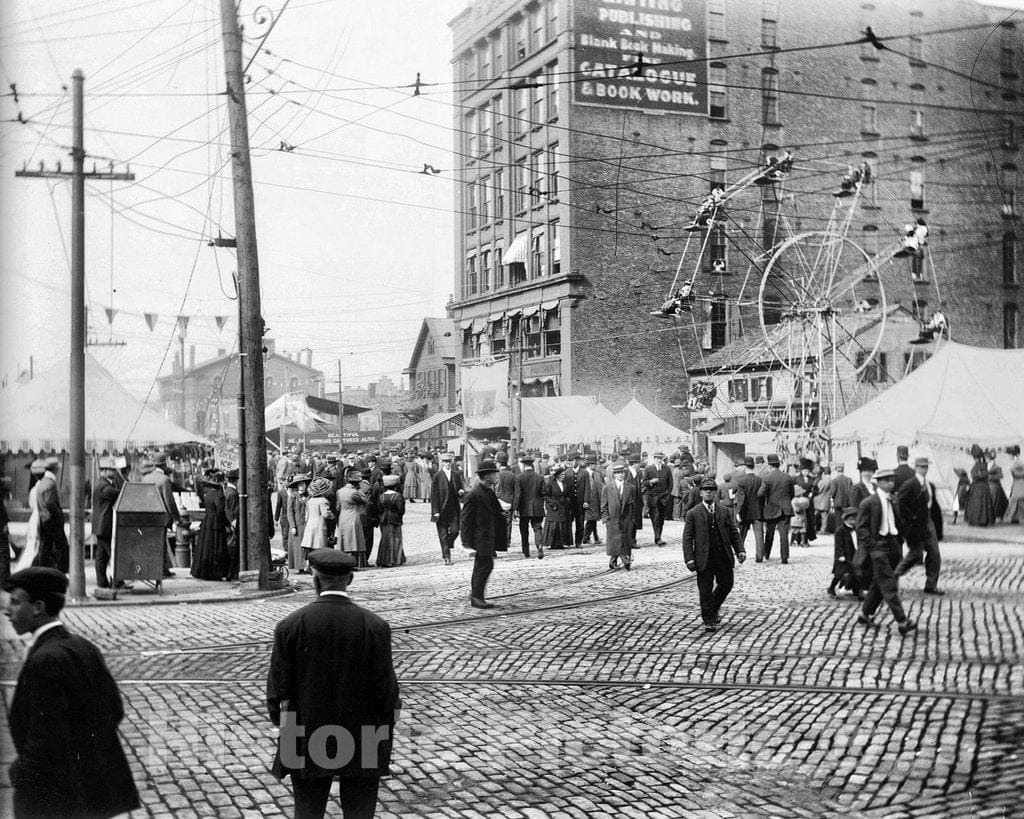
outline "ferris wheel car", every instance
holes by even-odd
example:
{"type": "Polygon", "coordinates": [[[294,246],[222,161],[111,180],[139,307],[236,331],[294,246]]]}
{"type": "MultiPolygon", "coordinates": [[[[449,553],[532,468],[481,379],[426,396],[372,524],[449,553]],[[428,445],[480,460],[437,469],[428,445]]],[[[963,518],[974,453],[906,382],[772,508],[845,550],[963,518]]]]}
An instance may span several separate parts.
{"type": "Polygon", "coordinates": [[[903,243],[902,247],[893,254],[893,258],[899,258],[920,255],[923,253],[923,249],[927,244],[928,228],[923,219],[918,218],[915,223],[905,225],[903,243]]]}

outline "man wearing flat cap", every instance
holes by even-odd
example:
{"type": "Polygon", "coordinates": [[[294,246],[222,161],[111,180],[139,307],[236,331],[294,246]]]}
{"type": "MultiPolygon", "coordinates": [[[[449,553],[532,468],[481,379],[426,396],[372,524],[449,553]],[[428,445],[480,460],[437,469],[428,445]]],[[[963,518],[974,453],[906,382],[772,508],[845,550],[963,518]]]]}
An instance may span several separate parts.
{"type": "Polygon", "coordinates": [[[13,812],[14,817],[109,817],[138,808],[141,803],[117,731],[124,714],[121,697],[99,650],[90,641],[69,632],[59,619],[68,585],[66,577],[54,568],[32,567],[13,574],[4,587],[10,595],[5,612],[17,634],[31,634],[30,646],[20,672],[9,714],[9,732],[18,755],[8,772],[14,789],[13,812]]]}
{"type": "Polygon", "coordinates": [[[702,618],[706,631],[716,631],[721,621],[719,612],[734,583],[734,555],[743,564],[746,556],[736,521],[732,513],[718,502],[718,486],[714,479],[705,478],[699,486],[701,501],[686,513],[683,540],[684,561],[690,571],[696,572],[702,618]]]}
{"type": "Polygon", "coordinates": [[[494,460],[481,460],[476,471],[478,480],[475,486],[466,494],[461,512],[459,529],[464,549],[475,551],[474,566],[471,581],[471,605],[475,608],[489,609],[494,607],[493,603],[487,602],[485,597],[486,585],[492,571],[497,551],[507,551],[508,545],[506,522],[500,502],[494,491],[498,480],[498,466],[494,460]]]}
{"type": "Polygon", "coordinates": [[[907,542],[908,552],[894,569],[897,579],[916,565],[923,563],[926,572],[925,593],[935,595],[945,594],[937,587],[941,564],[941,557],[938,545],[943,536],[943,518],[935,487],[927,478],[930,463],[927,457],[918,457],[915,462],[913,475],[901,483],[896,493],[896,508],[898,512],[898,524],[907,542]]]}
{"type": "Polygon", "coordinates": [[[389,774],[394,727],[401,703],[393,664],[390,626],[384,619],[352,602],[348,592],[356,562],[353,556],[334,549],[313,549],[308,558],[318,599],[277,623],[267,682],[267,703],[270,720],[280,728],[278,747],[271,772],[280,779],[290,774],[295,801],[295,819],[323,818],[333,780],[339,779],[339,801],[345,817],[372,817],[376,806],[380,777],[389,774]]]}

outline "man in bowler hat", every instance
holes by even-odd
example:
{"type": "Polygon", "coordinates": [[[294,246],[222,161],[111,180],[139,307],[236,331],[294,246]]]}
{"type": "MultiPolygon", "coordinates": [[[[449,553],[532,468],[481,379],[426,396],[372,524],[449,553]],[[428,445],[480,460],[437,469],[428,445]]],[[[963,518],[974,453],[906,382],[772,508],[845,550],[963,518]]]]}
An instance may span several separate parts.
{"type": "Polygon", "coordinates": [[[476,471],[478,480],[475,486],[465,495],[460,518],[460,533],[464,548],[475,552],[474,565],[471,581],[471,605],[475,608],[487,609],[494,608],[494,604],[485,600],[486,585],[493,568],[497,551],[507,551],[508,545],[506,524],[501,505],[494,491],[498,478],[498,466],[494,460],[481,460],[476,471]]]}
{"type": "Polygon", "coordinates": [[[795,481],[793,476],[780,470],[780,458],[774,453],[767,456],[768,469],[762,479],[762,484],[757,494],[763,502],[763,519],[765,523],[764,560],[770,559],[776,528],[779,532],[781,563],[786,564],[789,560],[789,521],[793,514],[792,500],[794,496],[795,481]]]}
{"type": "Polygon", "coordinates": [[[356,566],[354,556],[334,549],[313,549],[308,558],[318,599],[281,620],[275,628],[274,643],[267,681],[267,703],[270,720],[280,728],[277,753],[271,770],[279,779],[290,774],[294,796],[296,819],[319,819],[324,816],[333,779],[339,779],[339,800],[345,819],[361,819],[374,816],[380,777],[389,774],[394,727],[401,704],[393,665],[390,626],[382,618],[354,603],[347,592],[356,566]]]}
{"type": "Polygon", "coordinates": [[[63,573],[53,568],[33,567],[14,573],[3,587],[10,594],[6,613],[17,634],[31,634],[30,646],[20,672],[9,714],[9,731],[18,756],[8,771],[14,789],[13,812],[14,817],[109,817],[138,808],[140,804],[133,778],[118,736],[118,726],[124,715],[120,694],[98,648],[89,641],[68,631],[59,618],[69,583],[63,573]]]}
{"type": "Polygon", "coordinates": [[[713,479],[705,478],[699,486],[701,501],[686,513],[683,539],[684,561],[690,571],[696,572],[702,618],[706,631],[716,631],[721,621],[719,612],[734,583],[734,554],[741,564],[745,561],[746,556],[737,524],[731,512],[717,501],[718,487],[713,479]]]}
{"type": "Polygon", "coordinates": [[[935,487],[927,478],[930,463],[927,457],[918,457],[915,461],[914,474],[901,483],[896,493],[896,503],[901,531],[907,541],[908,551],[895,569],[897,579],[916,565],[923,563],[926,572],[925,593],[935,595],[945,594],[938,587],[938,579],[941,566],[941,557],[938,545],[943,536],[943,518],[935,487]]]}

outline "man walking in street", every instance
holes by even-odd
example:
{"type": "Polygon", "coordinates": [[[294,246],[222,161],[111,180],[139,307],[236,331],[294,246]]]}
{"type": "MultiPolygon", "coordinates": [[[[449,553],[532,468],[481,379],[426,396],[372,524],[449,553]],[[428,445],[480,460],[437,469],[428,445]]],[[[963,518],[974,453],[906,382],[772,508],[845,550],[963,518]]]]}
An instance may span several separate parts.
{"type": "Polygon", "coordinates": [[[686,514],[683,541],[684,560],[689,571],[697,573],[701,615],[706,631],[715,632],[721,623],[720,610],[734,583],[734,555],[742,564],[746,558],[738,527],[732,514],[716,500],[718,489],[716,482],[708,477],[700,485],[701,501],[686,514]]]}
{"type": "Polygon", "coordinates": [[[617,569],[620,559],[625,570],[630,570],[632,559],[632,551],[635,545],[634,510],[636,499],[635,486],[624,479],[627,468],[625,461],[619,461],[612,465],[612,478],[602,487],[601,513],[602,519],[606,525],[606,553],[609,557],[609,569],[617,569]]]}
{"type": "Polygon", "coordinates": [[[586,491],[587,471],[581,467],[581,457],[579,452],[573,451],[567,457],[569,464],[563,476],[567,509],[569,514],[570,529],[572,530],[572,545],[578,548],[582,546],[584,535],[585,518],[584,497],[586,491]]]}
{"type": "Polygon", "coordinates": [[[10,597],[5,611],[16,633],[33,635],[9,710],[9,730],[18,757],[9,767],[9,780],[14,789],[13,810],[14,817],[111,817],[140,807],[138,793],[118,735],[118,726],[124,715],[120,694],[99,650],[88,640],[70,633],[58,617],[65,603],[68,581],[64,574],[53,568],[32,567],[13,574],[4,586],[10,597]]]}
{"type": "Polygon", "coordinates": [[[498,466],[497,482],[495,486],[495,494],[502,506],[503,514],[506,520],[506,542],[511,543],[512,522],[514,514],[513,505],[515,498],[515,477],[508,465],[509,457],[507,451],[498,451],[494,458],[498,466]]]}
{"type": "Polygon", "coordinates": [[[739,526],[741,541],[745,544],[748,532],[753,530],[755,545],[755,556],[758,563],[764,560],[764,528],[762,518],[762,499],[760,495],[762,480],[754,471],[754,460],[752,456],[747,456],[743,459],[735,463],[736,471],[733,481],[735,492],[733,507],[739,526]]]}
{"type": "MultiPolygon", "coordinates": [[[[92,518],[92,533],[96,539],[95,571],[97,589],[111,588],[111,581],[108,575],[108,568],[111,557],[111,545],[113,529],[113,510],[123,484],[118,473],[114,456],[102,456],[99,460],[99,478],[93,495],[92,518]]],[[[124,581],[118,580],[118,587],[124,586],[124,581]]]]}
{"type": "Polygon", "coordinates": [[[665,546],[666,542],[662,538],[664,522],[669,515],[672,501],[671,495],[673,482],[671,470],[665,463],[664,453],[656,450],[653,454],[653,463],[644,468],[644,483],[646,487],[648,512],[651,522],[656,546],[665,546]]]}
{"type": "Polygon", "coordinates": [[[521,473],[515,476],[514,485],[513,512],[518,516],[523,556],[527,558],[531,556],[529,543],[530,529],[533,530],[538,559],[544,558],[542,526],[544,517],[543,479],[534,469],[534,456],[526,454],[520,457],[521,473]]]}
{"type": "Polygon", "coordinates": [[[477,467],[478,482],[466,496],[461,512],[460,530],[464,549],[475,551],[474,566],[471,581],[471,605],[475,608],[487,609],[494,608],[494,604],[486,601],[485,595],[487,582],[492,571],[497,551],[507,551],[506,526],[500,503],[494,491],[498,478],[498,467],[494,460],[482,460],[477,467]]]}
{"type": "Polygon", "coordinates": [[[905,635],[916,629],[916,624],[907,617],[902,606],[898,590],[898,579],[893,571],[900,559],[900,541],[891,494],[894,483],[894,470],[881,468],[872,475],[877,487],[875,493],[861,502],[858,508],[857,528],[858,548],[865,548],[870,556],[873,579],[858,615],[857,622],[865,626],[877,628],[879,624],[875,620],[875,615],[883,601],[888,605],[898,625],[899,634],[905,635]]]}
{"type": "MultiPolygon", "coordinates": [[[[174,496],[172,483],[168,474],[169,470],[166,454],[161,453],[152,462],[144,463],[142,481],[156,486],[164,506],[166,514],[164,522],[165,530],[172,530],[177,525],[180,515],[174,496]]],[[[163,574],[165,578],[173,576],[169,548],[165,536],[164,551],[164,563],[163,574]]]]}
{"type": "Polygon", "coordinates": [[[38,547],[38,556],[34,562],[39,566],[52,567],[66,574],[69,569],[70,548],[65,527],[65,518],[61,501],[58,477],[60,468],[60,459],[52,456],[45,459],[43,476],[36,485],[36,500],[39,514],[38,547]]]}
{"type": "Polygon", "coordinates": [[[459,524],[461,505],[460,499],[465,494],[463,474],[453,468],[453,458],[451,453],[446,452],[441,455],[441,467],[432,479],[430,496],[431,508],[431,520],[435,523],[441,548],[444,565],[451,565],[451,551],[459,534],[459,524]]]}
{"type": "Polygon", "coordinates": [[[764,474],[758,494],[763,503],[763,518],[766,524],[765,533],[764,560],[770,560],[776,528],[779,532],[781,564],[787,564],[789,560],[789,521],[793,514],[792,500],[794,496],[794,476],[779,470],[780,460],[777,454],[772,453],[767,456],[768,471],[764,474]]]}
{"type": "Polygon", "coordinates": [[[643,527],[643,513],[646,491],[643,468],[640,467],[640,456],[636,454],[629,454],[627,458],[628,467],[624,478],[626,482],[631,483],[634,487],[634,512],[633,516],[634,526],[634,548],[641,548],[636,539],[636,535],[643,527]]]}
{"type": "Polygon", "coordinates": [[[597,454],[589,454],[586,459],[586,469],[584,473],[584,490],[582,496],[582,505],[585,522],[583,534],[583,544],[591,542],[601,544],[597,528],[597,522],[601,519],[602,493],[604,485],[604,479],[600,471],[597,467],[597,454]]]}
{"type": "Polygon", "coordinates": [[[375,813],[380,777],[389,774],[394,727],[401,703],[392,660],[391,629],[385,620],[354,603],[347,592],[356,566],[353,556],[334,549],[314,549],[308,554],[317,599],[280,621],[275,630],[273,648],[267,680],[267,703],[270,720],[281,729],[272,772],[279,779],[290,774],[295,801],[294,819],[319,819],[324,816],[333,780],[339,779],[339,800],[345,819],[367,819],[375,813]]]}
{"type": "Polygon", "coordinates": [[[939,543],[943,536],[943,519],[934,484],[927,480],[929,461],[925,456],[915,459],[915,475],[903,482],[896,495],[896,505],[899,515],[899,524],[908,546],[908,552],[895,569],[895,576],[899,578],[916,565],[923,563],[926,572],[925,593],[935,595],[945,594],[938,587],[938,579],[941,566],[939,543]]]}
{"type": "Polygon", "coordinates": [[[909,465],[909,448],[905,445],[900,445],[896,447],[897,462],[897,466],[894,470],[894,485],[893,492],[898,493],[901,487],[906,481],[915,476],[915,469],[909,465]]]}

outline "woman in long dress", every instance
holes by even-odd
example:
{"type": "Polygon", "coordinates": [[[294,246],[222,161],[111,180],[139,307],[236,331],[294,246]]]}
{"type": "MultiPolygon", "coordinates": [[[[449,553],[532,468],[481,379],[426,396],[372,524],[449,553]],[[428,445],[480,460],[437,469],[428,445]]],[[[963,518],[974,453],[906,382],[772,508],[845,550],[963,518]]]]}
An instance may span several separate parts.
{"type": "Polygon", "coordinates": [[[989,473],[984,453],[976,443],[972,447],[971,454],[976,459],[970,471],[971,484],[968,491],[964,511],[964,519],[967,524],[973,526],[988,526],[993,524],[995,519],[992,494],[988,483],[989,479],[989,473]]]}
{"type": "Polygon", "coordinates": [[[421,455],[416,460],[416,470],[418,490],[417,499],[423,501],[428,501],[430,497],[431,482],[433,477],[426,457],[421,455]]]}
{"type": "Polygon", "coordinates": [[[308,572],[305,567],[306,557],[302,548],[302,539],[306,529],[309,476],[303,474],[295,476],[290,482],[287,493],[285,519],[281,530],[286,533],[287,543],[288,562],[289,568],[302,573],[308,572]]]}
{"type": "Polygon", "coordinates": [[[28,506],[31,511],[27,526],[26,542],[12,570],[16,572],[32,566],[38,554],[39,542],[39,525],[40,519],[37,498],[37,485],[45,469],[45,462],[38,460],[31,463],[30,488],[28,499],[28,506]]]}
{"type": "Polygon", "coordinates": [[[1007,523],[1024,523],[1024,461],[1020,457],[1020,448],[1016,446],[1007,449],[1008,453],[1015,457],[1011,470],[1011,474],[1013,481],[1004,518],[1007,523]]]}
{"type": "Polygon", "coordinates": [[[337,491],[337,500],[338,520],[336,529],[337,547],[343,551],[354,556],[358,566],[366,566],[366,549],[361,510],[368,500],[360,489],[361,477],[359,469],[352,469],[346,477],[347,483],[337,491]]]}
{"type": "Polygon", "coordinates": [[[327,497],[333,488],[333,483],[329,478],[321,477],[313,480],[309,485],[309,498],[306,504],[306,522],[301,543],[304,565],[311,550],[328,547],[328,540],[327,521],[333,517],[327,497]]]}
{"type": "Polygon", "coordinates": [[[406,457],[404,462],[405,472],[403,487],[403,492],[404,498],[410,502],[414,502],[418,495],[418,476],[417,478],[418,465],[416,459],[410,457],[406,457]]]}
{"type": "Polygon", "coordinates": [[[993,523],[997,522],[1005,515],[1008,504],[1008,500],[1002,485],[1003,473],[1002,468],[993,462],[989,467],[988,482],[989,480],[989,488],[993,503],[993,512],[994,518],[993,523]]]}
{"type": "Polygon", "coordinates": [[[399,480],[398,476],[385,475],[383,479],[384,490],[378,499],[378,505],[381,533],[381,539],[376,562],[376,567],[395,567],[406,563],[403,546],[402,529],[405,507],[405,499],[397,490],[399,480]]]}
{"type": "Polygon", "coordinates": [[[216,473],[203,479],[205,490],[200,504],[205,511],[199,531],[190,570],[192,577],[204,580],[226,580],[230,570],[230,555],[228,545],[228,537],[231,523],[227,515],[221,473],[216,473]]]}
{"type": "Polygon", "coordinates": [[[568,506],[564,491],[564,485],[561,479],[565,470],[562,466],[552,467],[551,472],[541,488],[544,501],[545,515],[543,527],[544,549],[563,549],[567,546],[573,546],[573,541],[568,506]]]}

